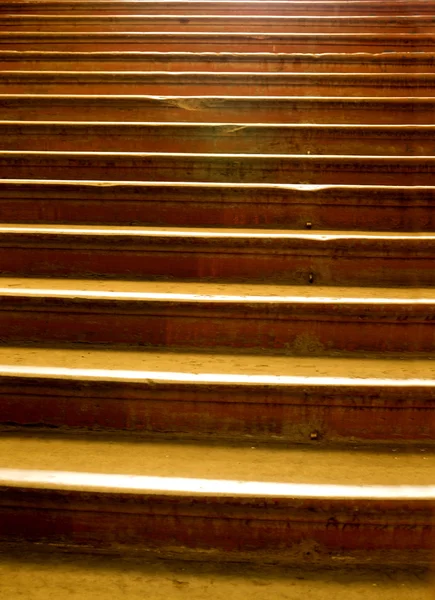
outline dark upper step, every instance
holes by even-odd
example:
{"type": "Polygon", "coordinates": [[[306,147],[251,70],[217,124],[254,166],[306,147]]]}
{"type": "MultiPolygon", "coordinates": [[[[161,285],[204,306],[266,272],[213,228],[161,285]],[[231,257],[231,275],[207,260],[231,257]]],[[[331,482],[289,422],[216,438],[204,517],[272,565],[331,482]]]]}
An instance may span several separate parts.
{"type": "Polygon", "coordinates": [[[435,154],[435,125],[414,126],[404,125],[305,125],[301,124],[287,125],[228,123],[138,123],[62,122],[0,121],[0,150],[143,152],[236,153],[263,154],[310,154],[387,155],[430,156],[435,154]]]}
{"type": "Polygon", "coordinates": [[[158,153],[72,152],[0,151],[0,166],[3,179],[67,179],[108,181],[108,175],[112,180],[127,181],[219,182],[257,183],[386,185],[429,186],[433,184],[435,172],[435,156],[357,156],[335,155],[283,155],[158,153]]]}
{"type": "Polygon", "coordinates": [[[0,261],[2,274],[27,276],[148,278],[154,277],[275,282],[290,284],[393,286],[435,286],[433,259],[435,252],[435,234],[407,234],[354,232],[311,232],[256,230],[190,229],[70,226],[2,225],[0,229],[0,261]]]}
{"type": "Polygon", "coordinates": [[[412,2],[408,0],[385,1],[375,0],[351,0],[345,1],[317,0],[313,2],[273,0],[266,2],[255,0],[219,0],[215,1],[193,0],[171,0],[139,1],[99,0],[95,1],[83,0],[42,1],[38,0],[5,0],[0,7],[0,12],[49,15],[73,14],[102,15],[149,15],[153,14],[188,15],[226,15],[230,14],[243,15],[313,15],[317,16],[374,15],[410,15],[435,14],[435,7],[433,1],[419,0],[412,2]]]}
{"type": "Polygon", "coordinates": [[[327,52],[338,53],[363,52],[367,53],[380,52],[434,52],[435,34],[371,33],[326,33],[322,34],[304,33],[213,33],[187,33],[182,31],[178,33],[152,32],[46,32],[17,32],[0,32],[0,48],[4,50],[91,51],[147,51],[222,52],[293,52],[318,54],[327,52]]]}
{"type": "Polygon", "coordinates": [[[275,184],[163,183],[149,182],[145,183],[24,180],[1,180],[0,185],[0,213],[3,223],[54,223],[110,225],[139,225],[177,227],[258,227],[323,230],[408,231],[435,231],[435,187],[367,186],[324,186],[275,184]]]}
{"type": "Polygon", "coordinates": [[[350,16],[282,16],[225,14],[227,15],[180,15],[176,16],[158,15],[88,15],[84,14],[52,15],[4,14],[2,18],[2,32],[29,32],[33,31],[48,32],[170,32],[200,32],[285,33],[335,33],[339,34],[352,33],[365,33],[369,31],[373,34],[379,33],[412,34],[435,34],[435,15],[368,16],[364,15],[350,16]]]}
{"type": "Polygon", "coordinates": [[[320,123],[337,124],[341,123],[370,124],[423,124],[432,125],[435,112],[435,97],[402,98],[394,97],[348,97],[292,96],[274,97],[260,96],[256,97],[242,96],[136,96],[118,95],[102,96],[98,95],[0,94],[0,105],[3,118],[13,120],[119,121],[126,122],[148,121],[217,122],[270,123],[320,123]]]}
{"type": "Polygon", "coordinates": [[[206,95],[295,96],[301,95],[313,96],[371,96],[386,97],[435,96],[435,73],[375,73],[270,73],[166,72],[131,72],[3,71],[0,75],[0,93],[71,94],[114,94],[193,95],[206,95]]]}
{"type": "Polygon", "coordinates": [[[382,53],[373,54],[362,52],[352,54],[340,53],[307,54],[297,53],[267,53],[217,52],[121,52],[49,52],[0,50],[0,70],[29,70],[114,71],[214,71],[223,72],[227,71],[294,72],[365,72],[369,73],[396,72],[432,72],[435,67],[435,53],[412,52],[382,53]]]}

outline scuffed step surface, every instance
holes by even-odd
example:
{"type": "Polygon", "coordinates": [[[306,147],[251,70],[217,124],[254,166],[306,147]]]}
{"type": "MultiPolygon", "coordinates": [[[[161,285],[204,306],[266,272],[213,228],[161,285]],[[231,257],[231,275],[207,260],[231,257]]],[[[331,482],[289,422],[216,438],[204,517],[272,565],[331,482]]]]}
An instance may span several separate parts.
{"type": "Polygon", "coordinates": [[[1,180],[0,185],[0,211],[4,223],[66,224],[131,225],[149,225],[219,227],[282,227],[301,230],[311,227],[313,231],[338,230],[380,231],[386,228],[397,233],[403,231],[423,231],[430,232],[435,230],[435,187],[355,186],[327,186],[263,184],[213,184],[140,182],[40,180],[1,180]]]}
{"type": "Polygon", "coordinates": [[[268,600],[272,597],[295,600],[308,597],[312,600],[396,600],[433,600],[433,583],[427,573],[419,570],[404,572],[391,571],[331,570],[322,571],[318,569],[309,571],[275,567],[262,567],[247,565],[222,565],[209,563],[165,561],[89,556],[37,553],[28,549],[4,552],[0,546],[0,580],[5,597],[26,600],[44,600],[48,597],[60,595],[67,600],[76,599],[78,595],[83,600],[143,600],[145,594],[154,600],[203,600],[206,595],[214,600],[241,600],[247,597],[257,600],[268,600]]]}
{"type": "Polygon", "coordinates": [[[321,53],[315,54],[259,52],[255,53],[231,52],[130,52],[121,50],[110,52],[64,52],[28,50],[18,51],[0,50],[0,70],[53,70],[92,71],[111,70],[128,71],[132,70],[205,71],[220,71],[323,72],[430,72],[435,66],[435,54],[428,52],[399,52],[370,54],[366,52],[350,53],[321,53]]]}
{"type": "Polygon", "coordinates": [[[295,52],[313,53],[326,52],[359,52],[363,47],[365,52],[406,51],[411,47],[414,52],[433,52],[434,34],[372,33],[264,33],[206,33],[184,32],[180,29],[180,33],[154,32],[68,32],[34,31],[30,32],[16,31],[0,32],[0,48],[7,50],[23,50],[112,51],[120,50],[141,51],[161,50],[162,46],[166,51],[209,52],[211,47],[215,52],[236,50],[240,52],[295,52]]]}
{"type": "Polygon", "coordinates": [[[325,357],[289,357],[189,352],[179,353],[130,348],[122,350],[114,348],[90,348],[81,346],[61,348],[6,346],[0,346],[0,377],[11,376],[81,379],[136,380],[150,380],[171,382],[265,384],[289,385],[298,381],[315,384],[401,386],[425,385],[430,386],[435,378],[435,360],[421,358],[417,359],[403,357],[396,359],[379,358],[325,357]]]}
{"type": "Polygon", "coordinates": [[[374,16],[361,15],[355,16],[324,16],[282,15],[278,16],[262,15],[241,15],[237,13],[211,16],[198,14],[170,16],[166,12],[159,15],[88,15],[84,14],[58,15],[7,14],[2,17],[2,31],[83,32],[182,32],[255,32],[262,33],[267,32],[300,33],[308,31],[312,34],[321,33],[363,33],[367,32],[416,34],[433,33],[435,28],[435,17],[431,15],[414,15],[374,16]]]}
{"type": "Polygon", "coordinates": [[[431,359],[400,356],[395,358],[315,357],[288,357],[190,352],[155,351],[137,348],[91,348],[79,345],[74,347],[53,348],[41,347],[0,347],[0,391],[2,410],[0,423],[3,429],[31,428],[41,430],[61,430],[73,432],[113,430],[148,436],[182,436],[189,439],[236,440],[244,439],[306,444],[359,442],[432,444],[435,432],[433,420],[435,364],[431,359]]]}
{"type": "MultiPolygon", "coordinates": [[[[347,449],[304,448],[296,447],[281,448],[259,444],[254,447],[250,444],[221,446],[212,443],[147,441],[129,438],[90,436],[84,438],[17,433],[9,434],[3,433],[0,439],[0,469],[30,470],[28,474],[32,478],[32,471],[57,471],[77,474],[76,485],[80,486],[80,473],[89,473],[113,475],[196,479],[274,483],[344,486],[402,486],[405,481],[407,486],[433,486],[435,467],[435,453],[425,447],[413,449],[395,447],[385,450],[373,450],[369,448],[347,449]]],[[[14,477],[13,471],[2,471],[2,478],[14,477]]],[[[84,477],[85,485],[91,485],[92,478],[84,477]]],[[[332,491],[325,488],[325,494],[332,491]]]]}
{"type": "Polygon", "coordinates": [[[0,102],[4,118],[24,120],[67,120],[79,122],[97,120],[101,122],[120,121],[130,123],[152,120],[158,121],[213,122],[274,123],[306,123],[329,124],[333,123],[376,124],[432,124],[435,107],[435,98],[422,96],[413,98],[360,96],[361,97],[321,96],[318,92],[312,96],[203,96],[163,96],[130,95],[48,94],[0,94],[0,102]]]}
{"type": "Polygon", "coordinates": [[[134,94],[174,95],[182,91],[185,96],[195,95],[264,96],[316,96],[341,96],[408,97],[435,97],[435,73],[301,73],[221,72],[151,72],[67,71],[11,71],[0,72],[0,93],[5,94],[47,94],[134,94]]]}

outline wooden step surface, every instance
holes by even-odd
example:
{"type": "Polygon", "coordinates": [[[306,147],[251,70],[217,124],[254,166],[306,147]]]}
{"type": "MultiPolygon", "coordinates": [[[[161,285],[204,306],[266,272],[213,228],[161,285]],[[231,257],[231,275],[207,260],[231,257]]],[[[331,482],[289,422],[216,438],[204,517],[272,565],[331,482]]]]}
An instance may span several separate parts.
{"type": "Polygon", "coordinates": [[[313,600],[321,600],[325,595],[340,600],[369,597],[373,600],[433,600],[433,588],[427,570],[419,568],[374,570],[369,568],[346,570],[313,568],[309,565],[293,568],[287,566],[210,562],[150,559],[101,555],[82,555],[66,553],[40,552],[28,548],[24,549],[20,543],[19,547],[2,554],[0,569],[4,592],[10,597],[31,596],[33,600],[44,600],[47,595],[56,595],[59,589],[79,589],[82,600],[93,600],[96,588],[101,600],[123,600],[125,596],[136,599],[142,596],[144,587],[153,599],[170,597],[174,600],[184,600],[187,589],[191,600],[202,600],[205,590],[215,598],[234,597],[235,591],[243,597],[253,596],[260,600],[264,600],[268,594],[276,597],[286,594],[290,588],[293,595],[303,597],[310,595],[313,600]]]}
{"type": "Polygon", "coordinates": [[[435,169],[435,156],[379,156],[262,154],[264,155],[240,154],[157,153],[74,152],[0,151],[0,166],[3,177],[10,179],[65,179],[107,181],[109,169],[112,179],[120,181],[166,181],[264,183],[390,185],[433,185],[435,169]]]}
{"type": "Polygon", "coordinates": [[[263,560],[267,553],[268,559],[294,563],[310,560],[315,563],[334,564],[334,557],[372,564],[424,563],[432,552],[434,491],[427,483],[433,470],[433,454],[429,452],[376,452],[370,449],[337,451],[240,447],[226,447],[181,443],[152,443],[117,440],[77,439],[15,435],[0,439],[0,454],[4,467],[0,472],[1,503],[4,517],[0,537],[10,542],[25,540],[81,548],[99,545],[100,549],[125,552],[151,549],[167,555],[189,551],[211,558],[263,560]]]}
{"type": "Polygon", "coordinates": [[[352,54],[340,53],[315,54],[258,52],[254,53],[232,52],[91,52],[18,51],[0,50],[0,70],[97,71],[107,70],[112,71],[193,71],[244,72],[248,71],[273,72],[366,72],[370,73],[419,72],[432,72],[435,65],[435,54],[428,52],[404,52],[371,54],[362,52],[352,54]]]}
{"type": "Polygon", "coordinates": [[[435,341],[435,332],[432,322],[435,317],[435,293],[433,288],[357,288],[207,283],[200,282],[120,281],[58,279],[2,278],[0,292],[0,322],[3,341],[9,343],[72,343],[127,344],[163,347],[272,352],[300,355],[323,355],[333,352],[432,353],[435,341]]]}
{"type": "Polygon", "coordinates": [[[180,32],[100,32],[4,31],[0,32],[0,48],[4,50],[89,51],[158,51],[217,52],[223,51],[252,52],[297,52],[317,54],[327,52],[339,53],[348,52],[433,52],[435,33],[408,34],[404,33],[309,33],[272,33],[265,31],[258,33],[230,32],[186,32],[180,25],[180,32]]]}
{"type": "Polygon", "coordinates": [[[402,356],[397,358],[303,357],[159,351],[141,348],[115,349],[79,345],[75,347],[0,347],[0,395],[2,406],[0,428],[6,431],[18,429],[76,431],[91,430],[96,432],[119,431],[154,437],[182,436],[196,439],[229,440],[246,439],[269,442],[319,444],[368,442],[373,443],[416,443],[433,444],[435,425],[432,415],[435,399],[434,360],[402,356]]]}
{"type": "Polygon", "coordinates": [[[72,151],[161,152],[279,154],[305,154],[390,155],[431,156],[435,154],[434,138],[435,125],[359,125],[279,124],[211,123],[143,123],[127,124],[120,122],[64,122],[0,121],[0,149],[6,150],[72,151]]]}
{"type": "Polygon", "coordinates": [[[215,183],[127,182],[112,181],[108,182],[41,180],[0,180],[0,212],[4,223],[72,224],[117,225],[138,225],[176,227],[242,227],[280,229],[285,228],[318,231],[337,229],[345,231],[435,231],[435,187],[367,186],[215,183]]]}
{"type": "Polygon", "coordinates": [[[411,3],[405,0],[394,1],[364,0],[353,0],[332,2],[328,0],[318,0],[313,2],[273,0],[266,3],[256,0],[219,0],[214,2],[201,0],[175,0],[135,1],[103,0],[91,1],[86,0],[58,1],[6,0],[0,7],[0,13],[8,13],[40,15],[71,15],[77,14],[96,15],[160,15],[164,14],[175,15],[218,15],[241,14],[266,16],[273,15],[283,16],[302,15],[324,16],[333,17],[337,16],[388,15],[401,15],[410,16],[427,14],[431,15],[435,14],[435,7],[432,1],[418,0],[411,3]]]}
{"type": "Polygon", "coordinates": [[[418,96],[435,97],[435,73],[331,73],[266,73],[168,72],[127,72],[13,71],[0,71],[0,93],[7,94],[29,93],[40,94],[48,93],[59,94],[99,94],[170,95],[179,94],[188,96],[195,95],[271,96],[306,95],[335,96],[408,97],[418,96]]]}
{"type": "Polygon", "coordinates": [[[103,96],[82,94],[77,95],[27,94],[0,94],[0,104],[3,118],[11,120],[96,121],[105,122],[109,121],[140,122],[151,120],[162,122],[180,121],[187,122],[229,122],[285,124],[293,123],[334,124],[413,124],[432,125],[435,103],[435,97],[357,97],[287,96],[278,97],[256,96],[168,96],[120,95],[116,94],[103,96]]]}
{"type": "Polygon", "coordinates": [[[21,14],[2,14],[2,30],[14,32],[18,31],[27,32],[35,31],[60,32],[142,32],[197,32],[288,33],[304,33],[308,31],[312,34],[333,33],[338,34],[376,32],[384,34],[392,33],[419,34],[435,34],[435,15],[368,16],[364,15],[350,16],[292,16],[282,15],[278,16],[262,15],[184,15],[170,16],[164,13],[160,15],[89,15],[85,14],[63,15],[36,15],[21,13],[21,14]]]}
{"type": "Polygon", "coordinates": [[[380,232],[310,232],[230,229],[174,228],[152,228],[46,225],[1,225],[0,230],[0,260],[3,275],[71,277],[86,276],[132,278],[163,277],[281,282],[289,284],[392,286],[435,287],[435,274],[432,267],[433,256],[435,252],[435,234],[380,232]]]}

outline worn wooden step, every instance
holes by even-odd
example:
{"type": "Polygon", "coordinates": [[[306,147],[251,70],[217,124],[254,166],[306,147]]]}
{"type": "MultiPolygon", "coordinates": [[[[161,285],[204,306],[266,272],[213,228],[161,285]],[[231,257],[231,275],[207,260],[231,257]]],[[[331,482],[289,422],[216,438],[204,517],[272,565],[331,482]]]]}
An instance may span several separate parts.
{"type": "Polygon", "coordinates": [[[222,182],[252,183],[335,184],[429,186],[433,184],[435,172],[435,157],[417,156],[356,156],[334,155],[283,155],[158,153],[72,152],[0,151],[0,165],[3,178],[12,179],[66,179],[108,181],[109,176],[111,180],[126,181],[222,182]]]}
{"type": "Polygon", "coordinates": [[[136,123],[64,122],[0,121],[0,149],[5,150],[21,150],[66,151],[171,152],[275,154],[289,154],[408,155],[434,155],[435,125],[414,126],[404,125],[305,125],[301,124],[287,125],[228,123],[136,123]]]}
{"type": "Polygon", "coordinates": [[[141,282],[59,279],[2,278],[0,292],[0,322],[2,343],[71,343],[136,345],[154,347],[169,347],[200,350],[220,350],[286,353],[294,355],[323,355],[336,352],[414,353],[433,353],[435,341],[435,297],[433,289],[417,289],[316,287],[185,282],[141,282]]]}
{"type": "Polygon", "coordinates": [[[435,73],[296,73],[263,73],[173,72],[126,72],[14,71],[0,71],[0,93],[23,94],[136,94],[171,95],[178,94],[187,95],[214,95],[287,96],[292,95],[343,96],[407,97],[414,96],[435,96],[435,73]]]}
{"type": "Polygon", "coordinates": [[[257,0],[221,0],[215,1],[187,0],[123,1],[116,0],[98,1],[81,0],[77,1],[39,1],[7,0],[0,5],[0,13],[17,13],[37,15],[74,15],[74,13],[92,15],[183,15],[261,15],[266,16],[275,15],[282,16],[300,15],[329,16],[396,15],[410,15],[435,14],[434,2],[418,0],[411,3],[407,0],[392,1],[360,0],[339,1],[335,2],[318,0],[313,2],[272,0],[266,3],[257,0]]]}
{"type": "Polygon", "coordinates": [[[149,228],[47,225],[1,225],[0,230],[0,261],[2,274],[29,276],[86,276],[138,278],[148,277],[207,278],[230,280],[257,280],[292,284],[394,286],[435,286],[433,259],[435,252],[435,234],[345,232],[311,232],[229,229],[149,228]]]}
{"type": "Polygon", "coordinates": [[[274,123],[383,124],[432,124],[435,110],[435,97],[400,98],[394,97],[331,97],[309,96],[302,97],[286,96],[281,97],[217,96],[134,96],[118,95],[102,96],[98,95],[0,94],[0,105],[3,119],[22,120],[114,121],[133,122],[151,120],[157,121],[210,122],[274,123]]]}
{"type": "Polygon", "coordinates": [[[2,467],[1,471],[2,539],[11,542],[26,540],[68,548],[122,552],[151,549],[167,555],[192,555],[230,560],[259,560],[333,565],[339,558],[367,564],[427,564],[433,552],[433,487],[427,485],[433,471],[434,455],[430,452],[377,452],[370,449],[337,451],[265,448],[261,446],[224,447],[176,442],[158,444],[117,439],[108,440],[28,437],[22,435],[1,438],[2,467]]]}
{"type": "Polygon", "coordinates": [[[2,30],[14,32],[18,31],[29,32],[33,31],[52,32],[169,32],[202,32],[303,33],[308,31],[312,34],[323,33],[364,33],[368,31],[372,33],[427,34],[435,34],[435,15],[418,15],[370,16],[365,15],[349,16],[283,16],[226,14],[222,15],[184,15],[170,16],[166,14],[156,15],[88,15],[84,14],[50,15],[21,14],[2,14],[2,30]]]}
{"type": "Polygon", "coordinates": [[[421,443],[433,445],[435,426],[432,416],[435,402],[434,362],[426,359],[295,357],[167,352],[132,348],[123,350],[76,347],[57,348],[0,346],[0,395],[2,407],[0,425],[1,430],[17,429],[119,431],[159,437],[171,435],[215,439],[243,439],[310,444],[371,442],[382,443],[421,443]]]}
{"type": "Polygon", "coordinates": [[[48,551],[20,542],[14,549],[8,543],[8,550],[2,554],[0,569],[4,592],[12,598],[32,594],[35,600],[41,600],[44,594],[55,597],[59,589],[79,589],[83,598],[92,597],[97,589],[101,600],[122,600],[126,597],[141,597],[144,587],[151,597],[172,597],[176,600],[182,600],[188,589],[190,595],[199,597],[205,589],[212,597],[232,597],[235,589],[244,597],[260,597],[266,593],[273,597],[278,597],[289,589],[295,597],[320,596],[325,591],[336,600],[346,600],[351,596],[369,597],[373,600],[432,600],[433,588],[426,569],[416,566],[404,569],[341,568],[331,572],[330,567],[323,568],[307,564],[289,569],[287,565],[262,565],[236,561],[232,563],[219,561],[213,562],[160,559],[156,557],[111,556],[97,554],[48,551]]]}
{"type": "Polygon", "coordinates": [[[32,180],[0,180],[0,217],[3,223],[50,223],[112,225],[138,225],[180,227],[258,227],[323,230],[410,231],[435,232],[435,187],[365,186],[325,186],[273,184],[166,183],[147,182],[141,183],[32,180]]]}
{"type": "Polygon", "coordinates": [[[150,32],[54,32],[46,31],[38,32],[0,31],[0,49],[7,50],[71,51],[158,51],[211,52],[278,52],[323,53],[327,52],[338,53],[363,52],[367,53],[380,52],[433,52],[435,38],[435,34],[371,33],[333,33],[315,34],[307,32],[303,33],[272,33],[264,31],[260,35],[256,33],[229,32],[225,33],[211,33],[185,32],[180,25],[180,33],[150,32]]]}
{"type": "Polygon", "coordinates": [[[227,71],[296,72],[368,72],[372,73],[403,72],[433,72],[435,68],[435,54],[418,52],[384,53],[372,54],[363,52],[352,54],[315,54],[287,53],[197,52],[62,52],[15,51],[0,50],[0,70],[19,70],[100,71],[104,70],[113,71],[214,71],[223,72],[227,71]]]}

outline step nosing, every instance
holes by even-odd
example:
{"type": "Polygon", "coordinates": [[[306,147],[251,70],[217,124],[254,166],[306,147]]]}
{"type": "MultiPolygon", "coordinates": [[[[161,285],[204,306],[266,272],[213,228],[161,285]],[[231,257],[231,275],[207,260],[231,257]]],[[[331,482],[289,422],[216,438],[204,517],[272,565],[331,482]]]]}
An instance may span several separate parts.
{"type": "Polygon", "coordinates": [[[392,500],[400,501],[407,500],[423,500],[429,502],[435,501],[435,486],[413,486],[401,485],[380,486],[285,483],[230,480],[218,480],[181,477],[158,477],[139,475],[131,475],[39,470],[14,469],[2,468],[0,472],[0,488],[8,487],[65,490],[97,491],[109,494],[114,493],[148,494],[159,495],[187,494],[200,497],[210,495],[216,496],[255,497],[259,499],[265,497],[281,497],[291,499],[314,499],[337,500],[341,499],[392,500]]]}
{"type": "Polygon", "coordinates": [[[196,386],[204,385],[229,386],[251,386],[260,387],[264,386],[287,387],[318,387],[325,388],[340,387],[345,389],[352,388],[432,388],[435,384],[435,378],[398,378],[365,377],[311,376],[265,375],[242,375],[226,373],[222,374],[212,373],[193,373],[138,370],[70,368],[12,366],[0,363],[0,384],[4,379],[16,378],[53,380],[54,379],[85,381],[120,382],[127,382],[153,384],[192,384],[196,386]]]}

